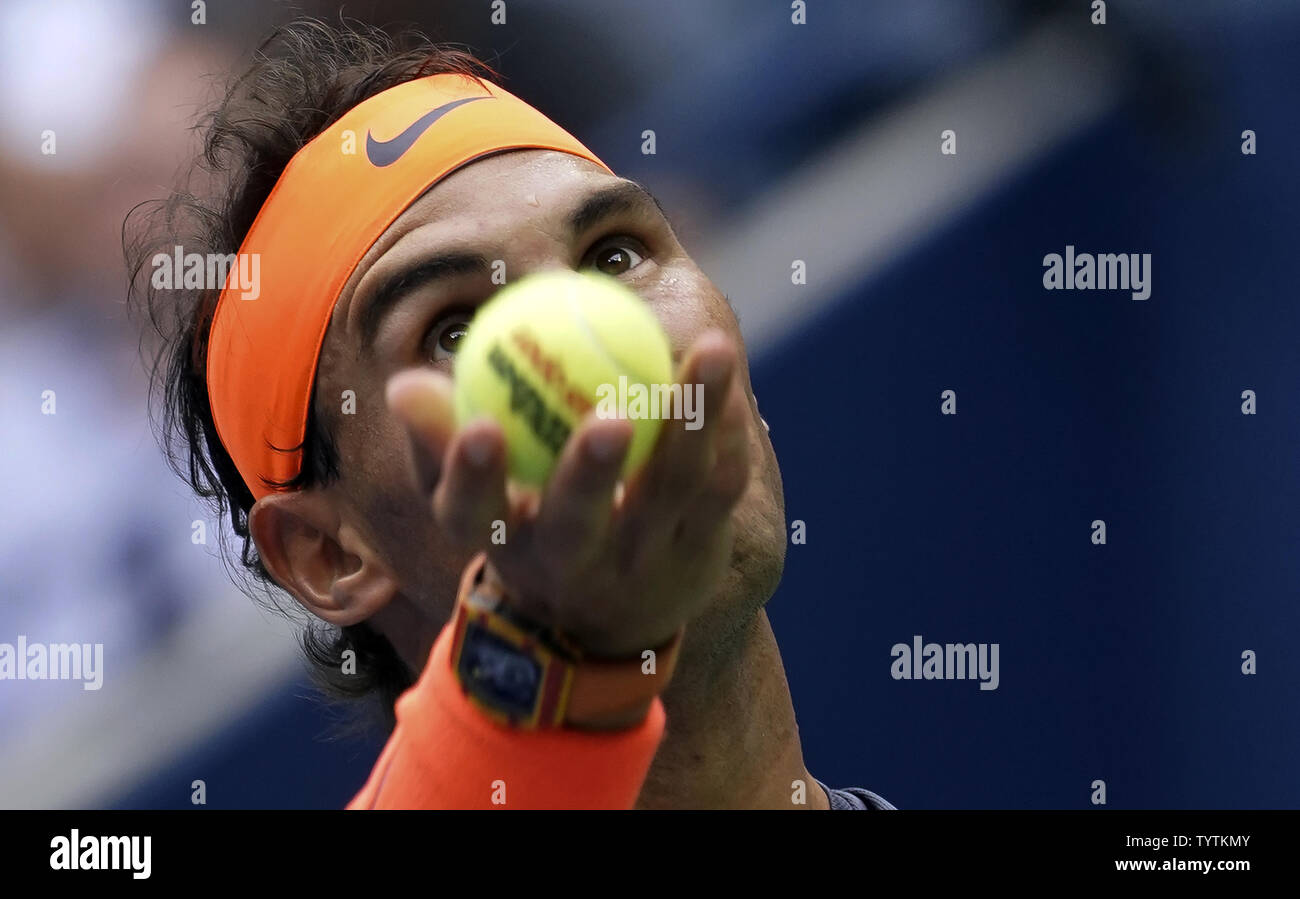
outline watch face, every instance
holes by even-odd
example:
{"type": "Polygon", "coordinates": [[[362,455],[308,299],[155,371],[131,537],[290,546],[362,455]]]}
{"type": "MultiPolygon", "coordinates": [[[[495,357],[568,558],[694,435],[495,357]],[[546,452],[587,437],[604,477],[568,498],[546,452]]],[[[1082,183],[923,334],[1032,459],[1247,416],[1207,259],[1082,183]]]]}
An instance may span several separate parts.
{"type": "Polygon", "coordinates": [[[472,694],[499,712],[513,718],[529,718],[534,711],[543,673],[542,667],[538,660],[524,655],[514,646],[482,627],[471,626],[466,629],[458,667],[461,681],[472,694]]]}

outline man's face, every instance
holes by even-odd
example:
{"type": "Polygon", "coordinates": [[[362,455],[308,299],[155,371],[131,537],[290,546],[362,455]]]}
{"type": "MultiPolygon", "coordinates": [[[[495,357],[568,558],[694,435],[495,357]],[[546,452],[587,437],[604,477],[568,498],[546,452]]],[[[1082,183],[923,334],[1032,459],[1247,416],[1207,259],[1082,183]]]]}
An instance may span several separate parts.
{"type": "MultiPolygon", "coordinates": [[[[387,378],[406,368],[431,365],[454,377],[454,348],[474,310],[502,286],[493,281],[494,268],[509,281],[550,268],[594,268],[617,277],[649,304],[667,332],[677,364],[693,341],[709,327],[725,330],[741,351],[740,379],[750,399],[752,476],[748,490],[732,515],[736,534],[730,573],[710,611],[690,629],[700,637],[725,638],[770,596],[779,580],[784,558],[785,526],[781,481],[773,450],[756,412],[738,323],[727,301],[685,252],[653,200],[630,182],[615,177],[584,159],[559,152],[532,150],[498,154],[470,164],[444,179],[402,214],[367,253],[344,288],[331,319],[318,368],[316,403],[339,448],[341,478],[327,489],[344,522],[359,532],[393,574],[404,611],[389,615],[389,623],[422,620],[440,624],[451,614],[460,573],[473,551],[451,545],[436,529],[428,498],[413,486],[406,433],[384,405],[387,378]],[[344,390],[356,391],[355,414],[339,414],[344,390]]],[[[426,651],[436,628],[400,649],[408,656],[426,651]]]]}

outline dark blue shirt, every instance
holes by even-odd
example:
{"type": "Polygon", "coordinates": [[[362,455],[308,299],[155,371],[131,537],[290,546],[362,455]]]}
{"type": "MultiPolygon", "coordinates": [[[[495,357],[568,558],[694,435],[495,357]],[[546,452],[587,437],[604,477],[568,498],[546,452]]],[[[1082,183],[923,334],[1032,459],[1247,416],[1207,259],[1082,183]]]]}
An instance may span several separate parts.
{"type": "Polygon", "coordinates": [[[826,792],[830,801],[831,810],[898,810],[892,804],[874,792],[861,788],[848,788],[840,790],[831,789],[817,779],[818,785],[822,787],[826,792]]]}

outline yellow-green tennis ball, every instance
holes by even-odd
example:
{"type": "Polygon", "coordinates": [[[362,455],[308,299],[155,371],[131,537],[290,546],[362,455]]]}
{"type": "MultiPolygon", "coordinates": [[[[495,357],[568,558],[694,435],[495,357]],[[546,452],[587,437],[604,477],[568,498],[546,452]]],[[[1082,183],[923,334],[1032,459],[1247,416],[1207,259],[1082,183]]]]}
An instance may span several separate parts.
{"type": "Polygon", "coordinates": [[[568,438],[590,410],[607,417],[626,417],[634,428],[622,475],[631,476],[652,452],[667,408],[660,387],[672,384],[672,359],[669,341],[651,310],[637,295],[614,278],[598,273],[563,271],[532,274],[502,289],[477,312],[458,348],[454,365],[455,407],[458,428],[484,414],[496,419],[504,431],[510,478],[518,482],[539,487],[549,478],[568,438]]]}

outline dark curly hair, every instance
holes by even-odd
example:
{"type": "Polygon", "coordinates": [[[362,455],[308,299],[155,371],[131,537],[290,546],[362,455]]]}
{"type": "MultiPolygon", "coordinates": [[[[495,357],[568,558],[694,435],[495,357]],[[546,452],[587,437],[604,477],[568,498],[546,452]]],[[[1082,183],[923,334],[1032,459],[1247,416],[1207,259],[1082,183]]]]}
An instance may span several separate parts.
{"type": "MultiPolygon", "coordinates": [[[[203,145],[180,185],[166,198],[140,203],[125,217],[122,239],[129,275],[128,304],[147,324],[142,344],[151,372],[150,408],[163,449],[173,469],[208,503],[219,521],[228,517],[239,551],[222,531],[221,554],[232,577],[251,598],[288,615],[250,537],[248,515],[255,500],[217,436],[209,406],[206,373],[207,337],[219,289],[159,290],[152,285],[149,270],[154,255],[182,245],[187,253],[234,255],[279,176],[296,152],[360,102],[402,82],[433,74],[459,73],[479,78],[497,78],[491,68],[460,47],[434,43],[416,30],[395,34],[345,19],[337,26],[302,17],[273,31],[255,51],[250,69],[230,81],[220,102],[197,123],[203,145]]],[[[317,684],[335,699],[371,699],[388,730],[394,725],[393,704],[415,677],[387,640],[365,623],[339,629],[309,618],[300,640],[317,684]],[[354,651],[356,674],[343,674],[344,652],[354,651]]],[[[299,475],[281,486],[297,490],[327,483],[338,476],[338,451],[313,394],[299,475]]]]}

